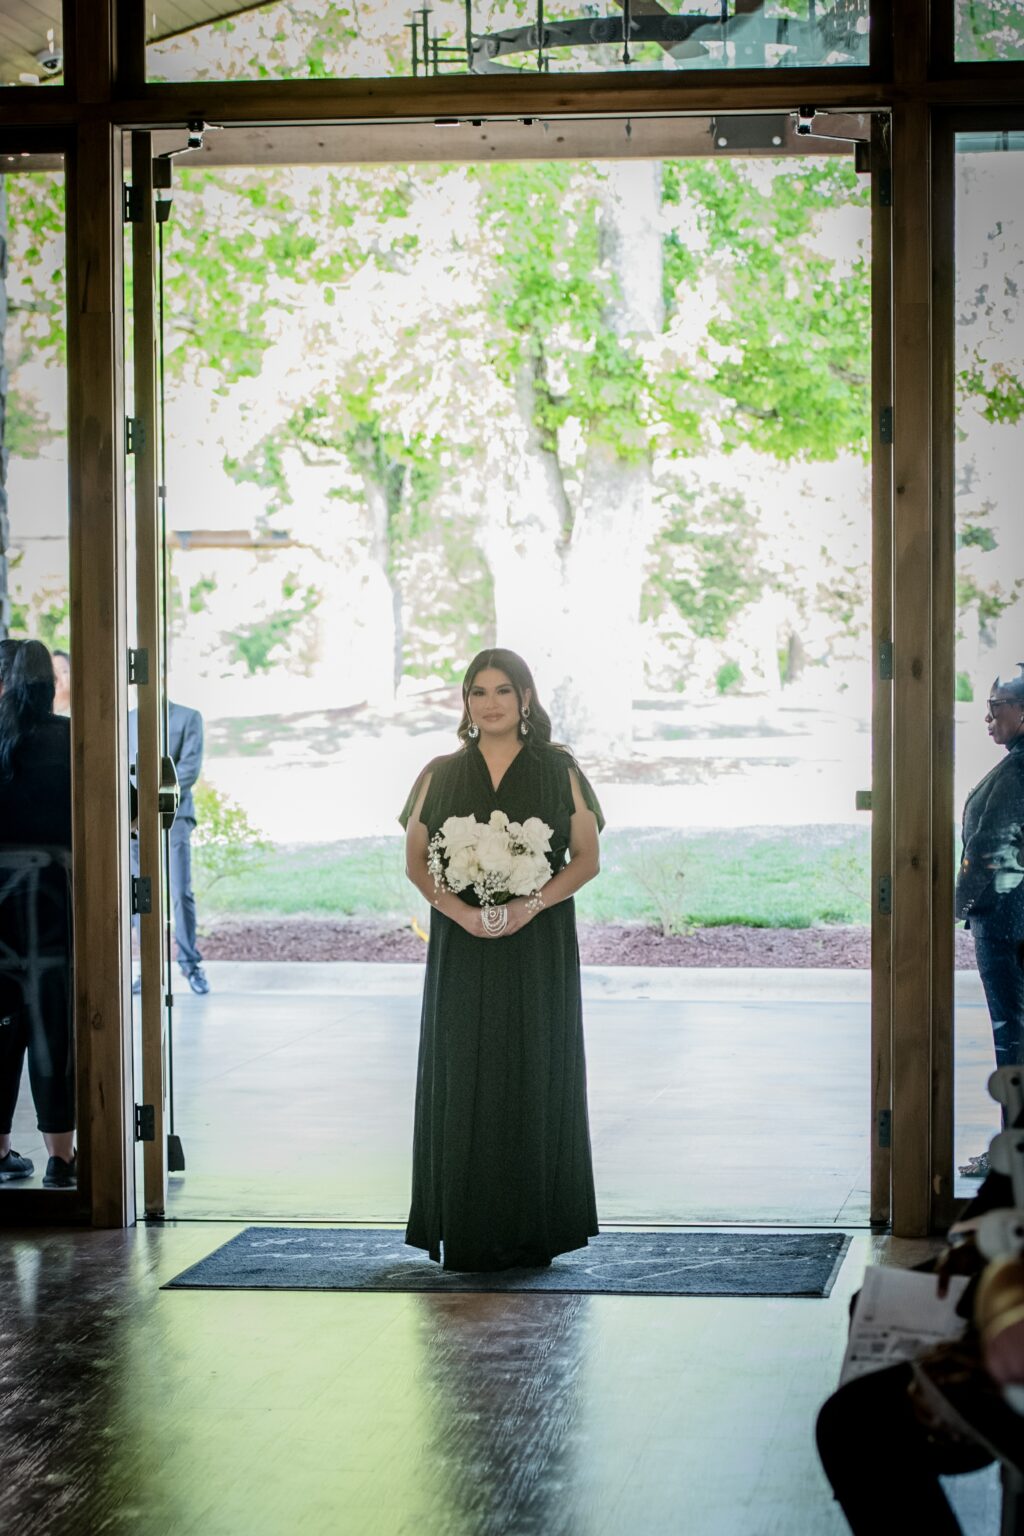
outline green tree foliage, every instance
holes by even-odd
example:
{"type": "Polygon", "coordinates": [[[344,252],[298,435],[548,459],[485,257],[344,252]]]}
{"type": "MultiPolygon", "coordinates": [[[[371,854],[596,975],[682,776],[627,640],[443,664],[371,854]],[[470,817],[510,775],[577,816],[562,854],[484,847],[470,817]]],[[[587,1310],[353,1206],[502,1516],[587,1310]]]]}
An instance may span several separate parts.
{"type": "Polygon", "coordinates": [[[288,575],[282,583],[282,595],[285,605],[233,631],[225,633],[224,640],[229,645],[229,659],[244,662],[249,675],[265,672],[289,654],[294,632],[317,608],[321,595],[315,587],[300,585],[294,575],[288,575]]]}
{"type": "MultiPolygon", "coordinates": [[[[781,460],[828,460],[850,448],[867,458],[870,440],[870,296],[868,252],[859,252],[844,272],[836,255],[820,250],[815,235],[825,210],[868,204],[868,185],[845,160],[790,164],[767,180],[741,162],[706,159],[665,163],[666,203],[692,202],[706,246],[700,258],[676,245],[670,270],[677,279],[672,302],[684,304],[702,267],[715,277],[721,301],[699,352],[700,373],[721,402],[718,415],[725,450],[747,443],[781,460]]],[[[664,393],[670,415],[672,395],[664,393]]]]}
{"type": "Polygon", "coordinates": [[[958,60],[983,62],[1021,60],[1024,56],[1024,16],[1018,0],[958,0],[955,7],[956,25],[955,54],[958,60]]]}
{"type": "Polygon", "coordinates": [[[201,777],[193,788],[196,816],[196,825],[192,841],[196,894],[201,900],[219,880],[249,873],[259,868],[273,847],[252,824],[245,809],[201,777]]]}

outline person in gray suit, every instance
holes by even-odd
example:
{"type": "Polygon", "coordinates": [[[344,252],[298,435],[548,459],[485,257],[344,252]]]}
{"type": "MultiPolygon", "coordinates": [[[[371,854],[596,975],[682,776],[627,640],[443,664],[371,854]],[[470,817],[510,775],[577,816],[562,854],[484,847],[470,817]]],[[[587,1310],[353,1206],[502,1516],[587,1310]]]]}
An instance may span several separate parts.
{"type": "MultiPolygon", "coordinates": [[[[1006,749],[1006,757],[970,792],[963,811],[963,852],[956,883],[956,916],[972,933],[979,972],[991,1018],[997,1067],[1024,1064],[1024,663],[1019,663],[1019,675],[1006,681],[997,677],[993,684],[985,718],[991,740],[1006,749]]],[[[984,1177],[988,1171],[987,1153],[971,1159],[960,1171],[967,1176],[984,1177]]]]}
{"type": "MultiPolygon", "coordinates": [[[[191,859],[191,838],[196,822],[193,789],[202,769],[203,753],[203,721],[200,711],[169,702],[169,734],[167,750],[175,765],[180,787],[179,809],[169,835],[170,884],[175,936],[179,965],[193,992],[201,996],[210,992],[209,982],[202,967],[202,957],[197,944],[196,904],[192,888],[191,859]]],[[[137,751],[137,710],[128,715],[129,759],[134,764],[137,751]]],[[[138,841],[133,837],[131,845],[133,874],[138,874],[138,841]]]]}

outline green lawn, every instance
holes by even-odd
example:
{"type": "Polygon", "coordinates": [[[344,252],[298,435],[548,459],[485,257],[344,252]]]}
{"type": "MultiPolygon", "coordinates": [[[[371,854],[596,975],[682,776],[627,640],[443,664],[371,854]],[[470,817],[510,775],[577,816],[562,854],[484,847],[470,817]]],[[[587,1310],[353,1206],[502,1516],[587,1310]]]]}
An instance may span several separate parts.
{"type": "MultiPolygon", "coordinates": [[[[776,832],[754,829],[693,833],[654,831],[613,831],[602,839],[602,873],[576,897],[580,918],[596,922],[646,921],[674,931],[725,924],[796,928],[828,923],[867,923],[869,919],[869,829],[810,826],[776,832]]],[[[321,917],[392,915],[407,917],[423,910],[423,903],[405,879],[403,839],[386,837],[322,845],[279,848],[247,873],[222,880],[202,891],[202,853],[196,852],[197,888],[203,918],[308,914],[321,917]]]]}

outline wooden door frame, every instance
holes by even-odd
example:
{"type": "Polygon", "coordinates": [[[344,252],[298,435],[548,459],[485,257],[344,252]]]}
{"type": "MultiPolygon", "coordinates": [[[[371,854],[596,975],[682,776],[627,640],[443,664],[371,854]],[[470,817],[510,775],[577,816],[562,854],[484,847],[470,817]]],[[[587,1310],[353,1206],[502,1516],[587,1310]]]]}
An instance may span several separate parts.
{"type": "MultiPolygon", "coordinates": [[[[126,749],[126,602],[121,284],[122,130],[133,127],[182,126],[193,116],[224,122],[404,122],[422,126],[441,116],[469,119],[780,111],[791,107],[795,92],[839,110],[892,110],[892,239],[893,329],[892,564],[891,935],[892,1225],[898,1235],[920,1235],[943,1223],[950,1205],[952,1082],[951,1060],[952,700],[952,482],[949,431],[949,338],[939,334],[952,256],[951,192],[941,180],[948,110],[1024,112],[1024,65],[952,65],[932,27],[935,9],[924,0],[901,0],[894,48],[881,48],[870,70],[747,72],[696,79],[640,71],[636,75],[146,85],[140,28],[123,25],[131,6],[101,0],[67,8],[70,82],[54,91],[4,90],[9,133],[63,132],[68,179],[69,375],[73,648],[88,659],[74,680],[74,773],[76,996],[80,1073],[81,1199],[96,1225],[122,1225],[134,1219],[126,749]]],[[[875,1039],[873,1071],[885,1079],[885,1039],[875,1039]]]]}

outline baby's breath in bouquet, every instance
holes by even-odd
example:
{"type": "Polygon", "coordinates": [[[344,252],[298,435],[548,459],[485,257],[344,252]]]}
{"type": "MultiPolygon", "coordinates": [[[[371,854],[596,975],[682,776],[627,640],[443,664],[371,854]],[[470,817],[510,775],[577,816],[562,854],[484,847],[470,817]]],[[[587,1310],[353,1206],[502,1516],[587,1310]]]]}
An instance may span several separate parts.
{"type": "Polygon", "coordinates": [[[486,824],[478,821],[472,816],[450,816],[428,844],[428,869],[434,879],[435,889],[457,893],[472,888],[483,908],[490,909],[501,906],[516,896],[534,897],[551,877],[551,869],[546,854],[550,851],[552,831],[540,818],[532,817],[521,823],[511,822],[505,813],[495,809],[486,824]]]}

